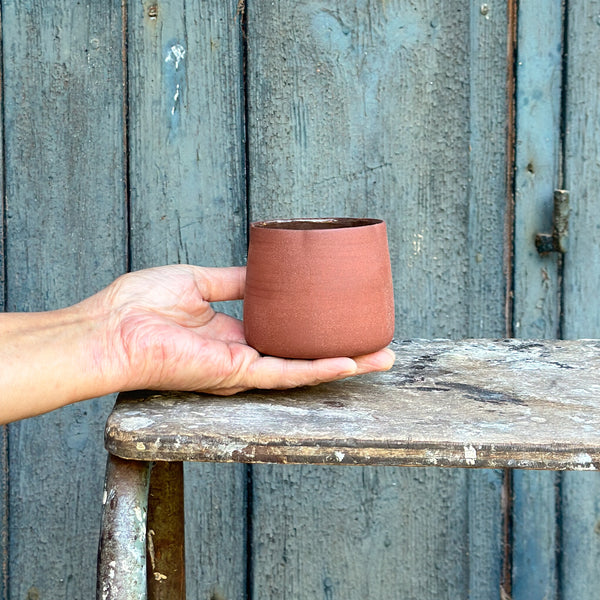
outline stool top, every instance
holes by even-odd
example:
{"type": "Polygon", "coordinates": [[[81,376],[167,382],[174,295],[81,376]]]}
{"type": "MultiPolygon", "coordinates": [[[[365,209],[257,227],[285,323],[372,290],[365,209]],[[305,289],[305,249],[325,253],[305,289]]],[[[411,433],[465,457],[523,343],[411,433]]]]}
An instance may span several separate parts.
{"type": "Polygon", "coordinates": [[[176,392],[137,392],[121,394],[106,424],[105,441],[108,451],[123,458],[139,460],[435,466],[593,470],[600,466],[600,340],[558,341],[508,340],[423,341],[419,340],[397,342],[392,345],[398,359],[390,372],[371,374],[309,388],[281,391],[253,391],[229,397],[176,392]]]}

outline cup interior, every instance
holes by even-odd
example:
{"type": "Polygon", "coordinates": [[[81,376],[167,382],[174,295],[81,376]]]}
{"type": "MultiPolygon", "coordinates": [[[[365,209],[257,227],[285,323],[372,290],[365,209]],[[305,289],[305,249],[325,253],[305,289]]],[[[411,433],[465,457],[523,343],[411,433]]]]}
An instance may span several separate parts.
{"type": "Polygon", "coordinates": [[[363,227],[383,222],[379,219],[365,218],[330,218],[324,219],[312,218],[310,219],[287,219],[263,221],[259,221],[252,224],[255,227],[269,229],[300,230],[327,230],[345,228],[363,227]]]}

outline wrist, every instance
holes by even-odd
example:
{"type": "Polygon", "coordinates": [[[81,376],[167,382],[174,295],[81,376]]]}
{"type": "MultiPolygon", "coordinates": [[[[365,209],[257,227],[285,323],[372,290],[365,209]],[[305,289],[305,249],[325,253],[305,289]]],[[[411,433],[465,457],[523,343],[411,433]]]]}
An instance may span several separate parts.
{"type": "Polygon", "coordinates": [[[3,402],[0,408],[0,421],[6,422],[47,412],[76,401],[101,395],[106,388],[96,357],[98,330],[95,320],[83,315],[77,306],[72,308],[40,313],[7,313],[0,316],[0,387],[3,391],[3,402]]]}

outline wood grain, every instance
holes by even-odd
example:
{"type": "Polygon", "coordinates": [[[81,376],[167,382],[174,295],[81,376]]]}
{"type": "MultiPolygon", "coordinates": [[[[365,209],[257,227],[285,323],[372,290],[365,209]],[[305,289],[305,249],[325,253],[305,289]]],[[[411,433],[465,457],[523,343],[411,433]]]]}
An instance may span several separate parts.
{"type": "MultiPolygon", "coordinates": [[[[8,596],[9,535],[8,507],[9,501],[9,471],[8,448],[8,427],[4,425],[0,428],[0,599],[8,596]]],[[[6,311],[6,273],[5,244],[6,200],[4,190],[4,177],[1,177],[0,186],[0,305],[0,311],[6,311]]],[[[5,174],[4,159],[4,121],[0,118],[0,172],[5,174]]],[[[0,72],[0,85],[3,85],[3,68],[0,72]]],[[[2,15],[0,10],[0,29],[2,26],[2,15]]],[[[0,62],[3,55],[0,51],[0,62]]]]}
{"type": "MultiPolygon", "coordinates": [[[[3,34],[5,142],[7,309],[23,311],[55,308],[72,303],[104,286],[125,268],[124,172],[121,47],[121,2],[104,2],[100,10],[96,3],[53,0],[44,3],[8,1],[2,3],[3,34]]],[[[93,598],[105,454],[102,447],[102,425],[112,405],[111,399],[101,399],[12,425],[9,431],[10,486],[8,507],[10,552],[9,591],[10,598],[93,598]]]]}
{"type": "MultiPolygon", "coordinates": [[[[526,338],[557,338],[560,330],[560,280],[558,254],[539,255],[535,245],[536,233],[552,233],[553,191],[559,186],[561,149],[562,21],[562,1],[519,3],[518,20],[518,48],[516,110],[517,119],[515,187],[514,256],[514,304],[513,327],[515,336],[526,338]]],[[[552,473],[532,473],[516,472],[513,477],[512,550],[513,575],[512,580],[512,596],[514,600],[524,600],[532,598],[556,599],[558,578],[557,567],[557,476],[552,473]]]]}
{"type": "MultiPolygon", "coordinates": [[[[585,2],[577,0],[568,4],[568,42],[565,116],[565,187],[570,190],[572,202],[569,245],[564,260],[564,304],[563,331],[566,338],[600,336],[600,312],[597,299],[597,288],[594,283],[598,276],[598,187],[600,180],[600,170],[597,159],[600,146],[598,119],[600,108],[598,93],[600,82],[600,63],[595,48],[600,30],[599,23],[600,5],[599,1],[585,2]]],[[[562,509],[560,535],[562,552],[560,556],[560,592],[562,598],[574,597],[586,600],[595,598],[600,584],[600,538],[598,534],[598,503],[600,483],[597,478],[566,473],[561,480],[560,495],[562,509]]]]}
{"type": "Polygon", "coordinates": [[[122,395],[106,426],[106,444],[111,453],[133,460],[187,460],[241,462],[446,466],[595,470],[600,458],[600,375],[600,341],[520,341],[516,340],[416,341],[391,344],[397,358],[394,369],[310,388],[265,392],[249,392],[229,398],[197,394],[140,392],[122,395]]]}
{"type": "MultiPolygon", "coordinates": [[[[482,15],[480,3],[386,2],[315,2],[256,2],[248,5],[249,200],[251,218],[347,215],[381,217],[388,221],[395,287],[397,332],[399,337],[457,337],[504,334],[505,277],[503,273],[505,177],[507,14],[497,7],[482,15]]],[[[253,516],[254,545],[270,541],[254,570],[254,593],[263,598],[294,597],[294,592],[271,575],[286,555],[300,573],[293,589],[319,590],[326,597],[394,596],[401,590],[440,590],[443,572],[432,565],[448,565],[453,580],[444,593],[462,598],[470,584],[480,597],[498,597],[502,516],[498,513],[501,473],[496,473],[497,486],[476,473],[379,473],[379,478],[401,477],[403,494],[380,506],[377,518],[393,527],[391,551],[372,554],[355,536],[343,544],[361,549],[348,558],[351,576],[335,557],[345,552],[340,543],[324,549],[315,530],[299,529],[284,550],[281,538],[272,539],[271,530],[294,532],[292,512],[284,504],[285,489],[275,467],[253,467],[253,499],[262,512],[253,516]],[[425,506],[420,527],[433,532],[456,515],[448,513],[458,504],[461,524],[449,530],[444,543],[428,545],[412,530],[410,536],[395,526],[397,514],[425,506]],[[381,560],[404,565],[368,589],[357,574],[364,562],[381,560]],[[485,538],[468,529],[468,506],[478,506],[490,525],[485,538]],[[435,503],[436,495],[461,500],[435,503]]],[[[315,516],[315,528],[325,522],[335,531],[342,518],[331,506],[350,489],[367,496],[363,481],[371,475],[354,470],[323,481],[320,506],[312,508],[313,496],[305,492],[297,501],[315,516]]]]}
{"type": "Polygon", "coordinates": [[[559,289],[558,262],[556,253],[539,255],[535,245],[536,233],[552,233],[553,192],[559,185],[560,172],[562,53],[562,2],[557,1],[520,3],[518,16],[519,24],[517,77],[517,131],[515,189],[515,251],[514,276],[515,280],[514,327],[515,336],[525,338],[556,338],[559,331],[559,289]]]}
{"type": "MultiPolygon", "coordinates": [[[[236,16],[237,1],[197,1],[173,2],[128,2],[128,54],[131,229],[130,233],[131,265],[133,269],[171,263],[189,263],[215,267],[244,263],[246,244],[245,161],[241,22],[236,16]]],[[[190,598],[241,598],[245,594],[246,542],[245,467],[230,468],[222,465],[186,465],[186,515],[187,593],[190,598]]],[[[237,315],[240,307],[221,304],[217,307],[237,315]]]]}

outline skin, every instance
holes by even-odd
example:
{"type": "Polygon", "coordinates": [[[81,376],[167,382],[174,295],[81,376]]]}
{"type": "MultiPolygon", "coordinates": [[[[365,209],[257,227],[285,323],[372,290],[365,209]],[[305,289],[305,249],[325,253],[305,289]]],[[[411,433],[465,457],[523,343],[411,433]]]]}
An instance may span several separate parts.
{"type": "Polygon", "coordinates": [[[58,310],[39,313],[0,313],[0,422],[4,423],[44,413],[72,403],[120,391],[143,389],[199,391],[227,395],[253,388],[270,389],[314,385],[368,372],[388,370],[394,362],[394,353],[388,349],[355,358],[343,357],[310,361],[283,359],[261,355],[245,343],[242,321],[214,311],[210,302],[242,299],[245,282],[245,267],[207,268],[185,265],[174,265],[135,272],[121,276],[105,289],[76,305],[58,310]]]}

